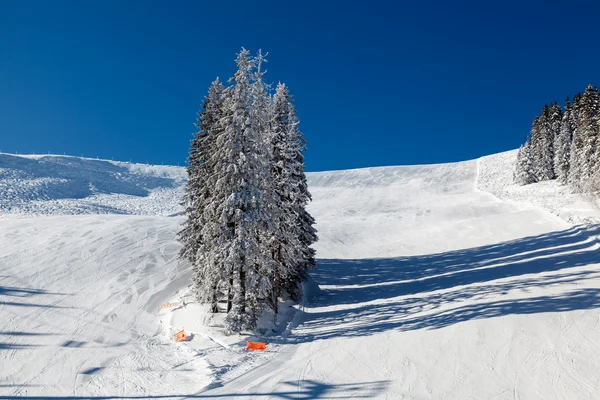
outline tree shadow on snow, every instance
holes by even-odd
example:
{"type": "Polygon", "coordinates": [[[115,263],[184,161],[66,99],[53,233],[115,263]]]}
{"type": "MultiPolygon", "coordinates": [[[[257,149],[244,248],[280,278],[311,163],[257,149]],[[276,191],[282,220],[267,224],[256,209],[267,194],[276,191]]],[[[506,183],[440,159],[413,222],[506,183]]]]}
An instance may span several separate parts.
{"type": "Polygon", "coordinates": [[[383,259],[331,260],[319,260],[317,269],[310,274],[323,289],[308,302],[315,307],[338,306],[335,310],[307,312],[302,328],[296,331],[293,337],[300,342],[338,337],[361,336],[392,330],[437,329],[465,321],[514,314],[528,314],[590,309],[600,307],[600,289],[594,288],[579,289],[574,286],[587,280],[600,278],[600,268],[577,268],[600,262],[600,251],[596,236],[600,234],[600,226],[588,227],[581,226],[562,231],[481,247],[429,255],[383,259]],[[556,295],[528,297],[527,292],[534,288],[555,287],[559,285],[569,286],[573,290],[556,295]],[[513,299],[501,298],[511,292],[513,299]]]}
{"type": "MultiPolygon", "coordinates": [[[[321,398],[334,399],[361,398],[372,398],[384,392],[390,381],[383,381],[352,383],[348,384],[330,384],[313,380],[298,380],[300,381],[286,382],[281,383],[282,389],[277,391],[262,391],[240,393],[238,392],[209,394],[211,392],[185,395],[181,394],[161,395],[127,396],[26,396],[19,395],[19,398],[33,400],[56,400],[60,399],[81,400],[85,399],[104,400],[131,399],[129,400],[146,399],[205,399],[252,398],[263,397],[275,399],[317,399],[321,398]]],[[[0,400],[11,399],[15,397],[4,396],[0,396],[0,400]]]]}
{"type": "MultiPolygon", "coordinates": [[[[68,294],[51,292],[41,289],[26,288],[7,286],[0,286],[0,307],[4,308],[3,313],[8,311],[17,316],[19,315],[18,308],[63,309],[72,309],[73,307],[59,305],[60,300],[68,294]],[[40,302],[40,297],[47,301],[44,303],[40,302]],[[18,309],[11,309],[16,306],[18,309]]],[[[4,327],[0,326],[0,351],[7,350],[16,350],[31,349],[39,346],[39,344],[33,343],[15,343],[14,339],[23,340],[35,340],[36,337],[45,336],[55,336],[56,333],[31,332],[8,330],[3,330],[4,327]]]]}
{"type": "Polygon", "coordinates": [[[28,299],[41,296],[66,296],[68,294],[51,292],[41,289],[21,288],[6,286],[0,286],[0,305],[4,306],[25,307],[52,308],[73,308],[57,305],[56,301],[49,304],[35,303],[23,300],[21,299],[28,299]]]}

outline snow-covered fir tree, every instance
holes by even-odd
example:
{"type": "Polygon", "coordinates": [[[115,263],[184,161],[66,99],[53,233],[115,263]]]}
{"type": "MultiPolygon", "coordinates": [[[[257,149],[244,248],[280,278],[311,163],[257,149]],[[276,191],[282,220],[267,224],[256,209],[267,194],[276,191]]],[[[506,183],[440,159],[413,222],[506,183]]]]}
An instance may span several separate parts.
{"type": "Polygon", "coordinates": [[[311,199],[308,191],[304,169],[303,151],[305,147],[305,142],[302,134],[298,128],[298,118],[287,86],[278,84],[274,98],[272,132],[270,143],[272,157],[271,170],[272,180],[274,184],[274,192],[279,209],[277,213],[279,217],[272,244],[272,256],[276,261],[277,268],[273,280],[275,296],[279,295],[282,291],[294,300],[298,300],[300,294],[298,283],[304,280],[309,269],[314,266],[314,250],[308,246],[317,241],[316,231],[313,220],[306,210],[306,206],[311,199]]]}
{"type": "MultiPolygon", "coordinates": [[[[210,226],[210,215],[207,211],[210,204],[211,194],[209,181],[213,175],[213,164],[210,157],[214,141],[220,132],[220,121],[222,117],[223,97],[223,86],[218,78],[212,84],[203,104],[203,109],[198,118],[196,124],[198,130],[191,142],[190,151],[188,159],[188,181],[185,187],[183,197],[184,212],[186,219],[183,230],[179,232],[179,240],[182,244],[180,256],[190,261],[193,266],[193,280],[197,288],[208,283],[204,276],[210,276],[210,272],[206,270],[207,266],[214,264],[209,262],[210,254],[200,250],[206,242],[210,240],[211,229],[205,229],[210,226]]],[[[214,283],[198,293],[202,293],[201,299],[211,303],[212,312],[217,312],[217,283],[214,283]]]]}
{"type": "Polygon", "coordinates": [[[597,88],[589,84],[581,97],[579,112],[579,127],[583,140],[582,158],[583,162],[581,180],[582,188],[585,190],[589,179],[595,174],[598,168],[599,150],[598,145],[598,141],[600,133],[600,96],[597,88]]]}
{"type": "Polygon", "coordinates": [[[583,152],[584,142],[582,132],[580,126],[580,114],[581,92],[573,98],[571,117],[573,121],[572,130],[571,152],[569,162],[569,174],[567,180],[568,185],[575,191],[580,191],[581,187],[580,188],[583,164],[583,152]]]}
{"type": "Polygon", "coordinates": [[[554,145],[555,152],[554,163],[554,168],[557,178],[562,183],[566,183],[569,173],[571,146],[573,132],[572,131],[573,122],[572,113],[572,107],[570,101],[567,99],[565,107],[565,111],[562,117],[560,124],[559,133],[556,135],[554,145]]]}
{"type": "Polygon", "coordinates": [[[237,62],[238,69],[233,78],[232,98],[229,107],[231,115],[227,120],[227,125],[224,132],[217,140],[217,148],[213,155],[217,160],[217,167],[219,178],[213,190],[220,191],[227,195],[226,200],[218,206],[221,230],[221,234],[227,239],[222,247],[226,254],[224,261],[225,270],[230,272],[233,285],[233,294],[232,307],[226,318],[229,332],[239,332],[244,329],[251,330],[255,328],[256,319],[250,316],[247,309],[247,296],[256,293],[259,277],[260,267],[268,262],[260,244],[261,231],[268,223],[268,215],[263,203],[263,195],[260,189],[261,180],[268,178],[263,159],[264,147],[262,143],[261,133],[256,131],[252,118],[250,87],[250,80],[254,63],[247,50],[243,49],[238,55],[237,62]]]}
{"type": "Polygon", "coordinates": [[[532,130],[532,140],[537,179],[541,181],[546,180],[550,180],[555,178],[554,167],[554,150],[553,145],[554,143],[555,131],[553,111],[553,107],[545,105],[540,116],[534,120],[534,127],[532,130]]]}
{"type": "Polygon", "coordinates": [[[269,86],[264,83],[262,65],[265,61],[261,52],[253,59],[247,50],[243,49],[236,58],[238,69],[231,81],[231,86],[224,88],[217,80],[211,87],[199,117],[198,132],[191,143],[188,172],[189,180],[183,197],[186,219],[178,238],[182,242],[181,258],[191,261],[198,300],[211,304],[211,311],[217,312],[219,299],[227,301],[227,329],[230,333],[254,329],[264,304],[276,310],[279,296],[299,299],[298,284],[305,278],[307,270],[314,265],[314,250],[308,247],[316,241],[316,232],[313,227],[314,221],[305,209],[310,197],[307,190],[302,151],[305,145],[287,89],[282,84],[273,98],[269,94],[269,86]]]}
{"type": "Polygon", "coordinates": [[[535,169],[531,147],[531,140],[529,137],[525,144],[520,147],[517,154],[517,161],[514,174],[514,183],[521,185],[525,185],[537,182],[537,178],[535,174],[535,169]]]}
{"type": "Polygon", "coordinates": [[[200,227],[201,210],[203,209],[202,201],[206,198],[206,179],[209,174],[206,170],[208,166],[205,161],[208,149],[209,136],[213,130],[215,120],[219,118],[214,112],[218,105],[223,88],[218,79],[213,82],[203,103],[203,109],[199,114],[195,125],[197,130],[191,143],[187,164],[188,180],[185,186],[182,202],[187,219],[183,230],[179,232],[179,239],[182,244],[180,255],[193,263],[196,258],[198,247],[201,242],[200,227]]]}
{"type": "Polygon", "coordinates": [[[257,318],[262,310],[261,298],[267,300],[266,305],[277,311],[277,303],[273,304],[269,301],[272,297],[273,289],[273,276],[276,264],[270,254],[270,246],[273,237],[273,233],[277,228],[278,211],[270,168],[272,157],[269,147],[269,139],[272,133],[272,100],[269,94],[270,85],[265,82],[263,77],[265,73],[264,66],[267,54],[263,54],[259,49],[257,56],[253,58],[254,68],[250,75],[250,85],[249,90],[251,105],[250,104],[252,129],[259,134],[262,169],[263,177],[258,183],[262,194],[262,207],[266,217],[265,225],[260,231],[259,243],[263,257],[258,273],[254,281],[252,290],[248,290],[248,301],[247,308],[251,319],[257,318]]]}

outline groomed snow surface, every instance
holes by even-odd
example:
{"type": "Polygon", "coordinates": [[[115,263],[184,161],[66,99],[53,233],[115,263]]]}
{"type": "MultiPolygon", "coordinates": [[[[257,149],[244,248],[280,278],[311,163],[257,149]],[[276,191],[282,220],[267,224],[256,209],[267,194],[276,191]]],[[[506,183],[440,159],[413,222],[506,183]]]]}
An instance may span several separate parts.
{"type": "Polygon", "coordinates": [[[189,294],[190,266],[177,262],[178,245],[173,236],[180,228],[178,199],[185,176],[183,168],[150,166],[57,156],[19,157],[0,153],[0,399],[253,398],[291,399],[334,398],[449,399],[596,399],[600,390],[600,286],[599,213],[588,202],[552,181],[518,188],[510,184],[515,151],[460,163],[309,173],[309,184],[315,201],[309,207],[319,225],[318,266],[312,273],[302,305],[283,304],[277,326],[266,317],[261,326],[271,328],[251,337],[222,335],[222,315],[213,316],[189,294]],[[266,340],[268,352],[246,352],[246,339],[266,340]],[[184,327],[191,340],[174,344],[173,334],[184,327]],[[164,303],[178,303],[171,308],[158,310],[164,303]]]}

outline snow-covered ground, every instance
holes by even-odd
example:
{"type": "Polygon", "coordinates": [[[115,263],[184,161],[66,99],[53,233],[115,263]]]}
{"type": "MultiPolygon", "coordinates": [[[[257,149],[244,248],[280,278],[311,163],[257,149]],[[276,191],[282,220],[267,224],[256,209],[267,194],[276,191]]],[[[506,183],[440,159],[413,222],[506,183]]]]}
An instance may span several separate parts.
{"type": "Polygon", "coordinates": [[[41,215],[116,214],[157,215],[172,215],[178,212],[182,186],[186,178],[185,169],[181,167],[144,165],[66,156],[46,155],[19,156],[0,153],[0,217],[27,217],[41,215]]]}
{"type": "Polygon", "coordinates": [[[596,209],[552,181],[520,188],[510,183],[514,153],[509,152],[461,163],[309,173],[309,183],[314,199],[309,209],[317,219],[320,239],[316,247],[320,263],[312,275],[319,287],[308,283],[303,304],[285,308],[278,332],[267,335],[268,352],[247,353],[243,348],[246,337],[225,337],[202,307],[194,303],[188,291],[189,267],[176,262],[178,243],[173,239],[181,221],[176,215],[184,170],[176,167],[153,167],[65,157],[18,157],[0,154],[0,289],[0,398],[282,398],[507,399],[594,399],[600,391],[600,263],[596,209]],[[172,334],[181,327],[193,335],[190,341],[174,344],[172,334]],[[159,304],[176,301],[180,306],[159,311],[159,304]]]}

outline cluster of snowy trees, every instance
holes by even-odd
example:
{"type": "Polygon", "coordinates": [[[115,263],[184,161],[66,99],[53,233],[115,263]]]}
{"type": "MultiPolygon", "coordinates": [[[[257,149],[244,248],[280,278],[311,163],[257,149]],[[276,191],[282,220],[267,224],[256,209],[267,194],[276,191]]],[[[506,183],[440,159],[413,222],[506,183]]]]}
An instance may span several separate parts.
{"type": "Polygon", "coordinates": [[[542,114],[534,119],[533,126],[525,144],[521,146],[518,152],[517,161],[514,177],[516,183],[523,185],[546,180],[557,179],[562,183],[567,184],[576,192],[596,192],[600,187],[600,95],[596,87],[588,85],[584,92],[576,95],[572,102],[567,99],[564,109],[556,103],[544,106],[542,114]]]}
{"type": "Polygon", "coordinates": [[[269,307],[276,313],[280,298],[298,300],[301,295],[300,284],[315,264],[315,251],[309,246],[317,241],[314,218],[305,210],[310,198],[305,175],[303,153],[306,143],[298,127],[298,118],[287,87],[280,83],[274,92],[263,80],[265,59],[262,53],[253,56],[243,48],[237,56],[237,71],[226,86],[217,78],[210,87],[196,125],[198,130],[191,143],[188,161],[188,180],[183,197],[186,219],[179,237],[182,247],[180,256],[192,263],[194,284],[200,301],[210,304],[212,312],[219,312],[219,303],[225,304],[227,329],[230,333],[254,330],[263,307],[269,307]]]}

